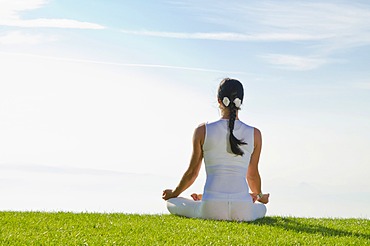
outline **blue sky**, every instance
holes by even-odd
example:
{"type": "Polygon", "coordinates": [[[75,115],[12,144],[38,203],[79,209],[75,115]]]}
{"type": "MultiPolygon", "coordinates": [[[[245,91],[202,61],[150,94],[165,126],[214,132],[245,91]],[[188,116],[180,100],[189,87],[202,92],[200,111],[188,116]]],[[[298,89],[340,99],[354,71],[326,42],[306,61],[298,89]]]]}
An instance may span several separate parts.
{"type": "MultiPolygon", "coordinates": [[[[42,210],[109,211],[158,213],[166,211],[160,195],[162,189],[174,187],[187,166],[190,153],[192,131],[201,122],[216,120],[219,116],[215,97],[219,81],[225,77],[237,78],[244,83],[246,99],[239,117],[262,131],[264,143],[260,166],[263,182],[263,191],[272,193],[268,214],[304,216],[368,217],[370,186],[368,177],[370,157],[367,150],[370,143],[370,82],[369,78],[370,6],[367,1],[209,1],[57,1],[29,0],[25,1],[1,1],[0,20],[0,65],[2,69],[0,85],[0,184],[6,188],[0,192],[7,200],[0,209],[42,210]]],[[[201,191],[205,177],[204,172],[188,192],[201,191]]]]}

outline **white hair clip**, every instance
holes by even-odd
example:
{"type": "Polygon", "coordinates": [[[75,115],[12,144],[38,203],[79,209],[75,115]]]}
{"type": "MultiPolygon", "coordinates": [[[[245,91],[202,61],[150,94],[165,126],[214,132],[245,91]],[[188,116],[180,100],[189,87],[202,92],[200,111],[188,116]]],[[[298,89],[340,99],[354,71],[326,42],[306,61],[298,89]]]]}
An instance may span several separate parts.
{"type": "Polygon", "coordinates": [[[230,103],[230,101],[228,97],[224,97],[222,101],[225,106],[228,107],[230,103]]]}
{"type": "Polygon", "coordinates": [[[241,100],[239,98],[235,98],[233,102],[234,102],[235,105],[238,109],[241,105],[241,100]]]}

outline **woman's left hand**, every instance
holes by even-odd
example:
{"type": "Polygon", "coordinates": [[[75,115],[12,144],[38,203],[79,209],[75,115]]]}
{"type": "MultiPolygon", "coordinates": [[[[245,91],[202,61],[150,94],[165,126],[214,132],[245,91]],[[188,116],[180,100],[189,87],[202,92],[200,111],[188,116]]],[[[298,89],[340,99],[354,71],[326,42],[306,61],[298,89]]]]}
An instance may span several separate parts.
{"type": "Polygon", "coordinates": [[[162,195],[162,199],[167,200],[171,198],[178,197],[175,195],[174,194],[172,189],[167,189],[165,190],[164,190],[162,195]]]}
{"type": "Polygon", "coordinates": [[[269,202],[269,198],[270,194],[263,194],[261,198],[258,198],[257,194],[255,193],[250,193],[251,196],[253,200],[253,204],[254,203],[257,201],[261,203],[266,204],[269,202]]]}
{"type": "Polygon", "coordinates": [[[262,198],[257,199],[257,201],[261,203],[266,204],[269,202],[269,198],[270,194],[263,194],[262,198]]]}

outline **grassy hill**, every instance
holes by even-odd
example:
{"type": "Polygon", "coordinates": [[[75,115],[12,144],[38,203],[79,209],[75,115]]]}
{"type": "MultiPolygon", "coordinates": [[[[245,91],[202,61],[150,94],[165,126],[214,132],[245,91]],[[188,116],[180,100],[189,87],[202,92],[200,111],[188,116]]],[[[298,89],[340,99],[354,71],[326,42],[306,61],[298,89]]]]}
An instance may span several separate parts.
{"type": "Polygon", "coordinates": [[[362,219],[329,219],[281,217],[269,217],[253,222],[241,222],[211,221],[185,218],[169,215],[149,215],[106,213],[71,213],[59,212],[55,213],[35,212],[0,212],[0,245],[370,245],[370,220],[362,219]]]}

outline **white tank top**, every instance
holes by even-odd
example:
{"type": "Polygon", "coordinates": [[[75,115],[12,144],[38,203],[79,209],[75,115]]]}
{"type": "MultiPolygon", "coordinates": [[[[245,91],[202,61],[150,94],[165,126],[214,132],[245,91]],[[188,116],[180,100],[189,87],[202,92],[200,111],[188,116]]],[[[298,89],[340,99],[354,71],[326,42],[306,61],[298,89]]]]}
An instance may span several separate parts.
{"type": "Polygon", "coordinates": [[[232,153],[229,141],[229,135],[228,120],[222,119],[215,122],[209,123],[206,124],[206,129],[205,140],[203,146],[203,153],[207,176],[206,183],[204,189],[203,200],[217,200],[240,201],[252,201],[251,197],[249,194],[249,188],[246,179],[246,175],[251,156],[254,148],[254,128],[238,120],[235,121],[234,130],[233,132],[235,137],[247,143],[247,145],[239,145],[245,154],[242,156],[232,153]]]}

